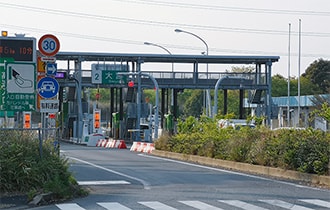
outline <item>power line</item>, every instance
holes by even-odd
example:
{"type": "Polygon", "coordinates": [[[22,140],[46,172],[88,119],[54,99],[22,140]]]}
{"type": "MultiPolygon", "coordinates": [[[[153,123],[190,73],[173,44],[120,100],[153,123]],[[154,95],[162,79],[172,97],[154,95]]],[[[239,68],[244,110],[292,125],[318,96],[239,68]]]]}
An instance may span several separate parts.
{"type": "MultiPolygon", "coordinates": [[[[4,24],[0,24],[0,26],[6,28],[10,28],[40,33],[55,33],[63,36],[96,41],[100,41],[116,43],[136,45],[144,45],[144,41],[135,41],[131,40],[119,39],[98,36],[82,34],[70,33],[65,32],[48,30],[39,28],[35,28],[19,26],[4,24]]],[[[253,54],[257,55],[258,54],[266,54],[271,55],[275,54],[281,56],[287,56],[287,54],[286,53],[278,52],[274,52],[243,50],[227,49],[213,48],[208,49],[213,52],[225,53],[244,54],[249,54],[249,55],[253,54]]],[[[200,52],[201,51],[205,49],[203,48],[184,45],[180,45],[166,44],[160,43],[160,45],[170,48],[179,49],[195,50],[200,52]]],[[[320,58],[323,57],[325,58],[330,57],[330,55],[314,54],[308,54],[304,53],[301,57],[316,57],[320,58]]],[[[293,54],[293,56],[298,56],[295,54],[293,54]]]]}
{"type": "MultiPolygon", "coordinates": [[[[49,14],[50,13],[58,15],[63,15],[91,19],[95,19],[107,21],[119,22],[136,24],[157,26],[168,27],[174,28],[175,27],[196,29],[210,31],[220,31],[229,32],[248,33],[261,34],[282,35],[287,35],[287,31],[259,29],[243,28],[228,27],[210,26],[205,25],[185,24],[173,23],[156,21],[146,20],[142,20],[126,18],[115,17],[111,16],[99,15],[84,13],[68,11],[51,9],[47,8],[34,7],[25,5],[21,5],[8,3],[1,3],[0,7],[4,7],[18,9],[26,11],[26,10],[38,12],[45,13],[49,14]]],[[[330,37],[330,33],[312,32],[303,32],[301,36],[322,37],[330,37]]],[[[292,35],[298,35],[298,32],[292,32],[292,35]]]]}
{"type": "Polygon", "coordinates": [[[198,4],[184,3],[174,2],[170,2],[151,0],[114,0],[112,1],[125,2],[135,3],[139,4],[156,5],[172,7],[189,8],[195,9],[212,10],[219,10],[224,11],[239,12],[260,13],[282,14],[299,15],[303,15],[324,16],[330,16],[330,12],[317,11],[305,10],[287,10],[269,9],[263,8],[259,9],[257,8],[235,7],[229,7],[213,5],[198,4]]]}

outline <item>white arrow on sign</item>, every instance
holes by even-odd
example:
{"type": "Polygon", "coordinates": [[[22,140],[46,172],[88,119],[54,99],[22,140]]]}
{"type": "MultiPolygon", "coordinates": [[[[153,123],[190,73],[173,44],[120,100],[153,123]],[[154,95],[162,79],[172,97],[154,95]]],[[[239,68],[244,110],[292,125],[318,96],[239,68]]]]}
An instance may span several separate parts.
{"type": "Polygon", "coordinates": [[[57,64],[55,63],[47,63],[47,67],[46,65],[47,71],[47,75],[56,75],[57,69],[57,64]]]}

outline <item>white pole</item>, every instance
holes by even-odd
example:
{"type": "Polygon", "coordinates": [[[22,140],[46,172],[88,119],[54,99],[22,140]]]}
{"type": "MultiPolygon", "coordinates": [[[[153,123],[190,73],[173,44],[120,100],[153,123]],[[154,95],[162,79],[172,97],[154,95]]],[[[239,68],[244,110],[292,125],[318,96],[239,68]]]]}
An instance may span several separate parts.
{"type": "Polygon", "coordinates": [[[290,127],[290,70],[291,54],[291,45],[290,47],[291,43],[291,23],[289,23],[289,32],[288,49],[288,96],[287,103],[288,101],[287,108],[287,126],[290,127]]]}
{"type": "Polygon", "coordinates": [[[299,127],[300,117],[300,76],[301,60],[301,19],[299,19],[299,48],[298,65],[298,111],[297,115],[298,119],[298,125],[299,127]]]}

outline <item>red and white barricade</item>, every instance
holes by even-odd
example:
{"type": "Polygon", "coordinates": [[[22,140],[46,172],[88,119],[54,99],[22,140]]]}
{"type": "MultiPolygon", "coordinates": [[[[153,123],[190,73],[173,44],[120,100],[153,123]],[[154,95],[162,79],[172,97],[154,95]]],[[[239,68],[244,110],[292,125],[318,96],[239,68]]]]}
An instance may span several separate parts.
{"type": "Polygon", "coordinates": [[[153,149],[154,151],[155,149],[154,143],[150,143],[138,142],[133,142],[133,144],[130,150],[130,151],[139,152],[148,153],[152,153],[153,149]]]}

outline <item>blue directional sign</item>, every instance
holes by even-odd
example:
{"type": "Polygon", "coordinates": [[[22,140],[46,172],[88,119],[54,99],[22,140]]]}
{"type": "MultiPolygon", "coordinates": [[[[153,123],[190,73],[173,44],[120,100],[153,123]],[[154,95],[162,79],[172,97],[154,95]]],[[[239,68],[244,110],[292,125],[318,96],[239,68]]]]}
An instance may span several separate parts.
{"type": "Polygon", "coordinates": [[[51,98],[55,97],[58,93],[59,89],[59,85],[56,79],[55,79],[51,77],[45,77],[41,79],[40,79],[37,85],[38,92],[41,97],[46,98],[51,98]]]}
{"type": "Polygon", "coordinates": [[[47,75],[50,76],[55,76],[57,72],[57,63],[47,63],[46,69],[47,71],[47,75]]]}

